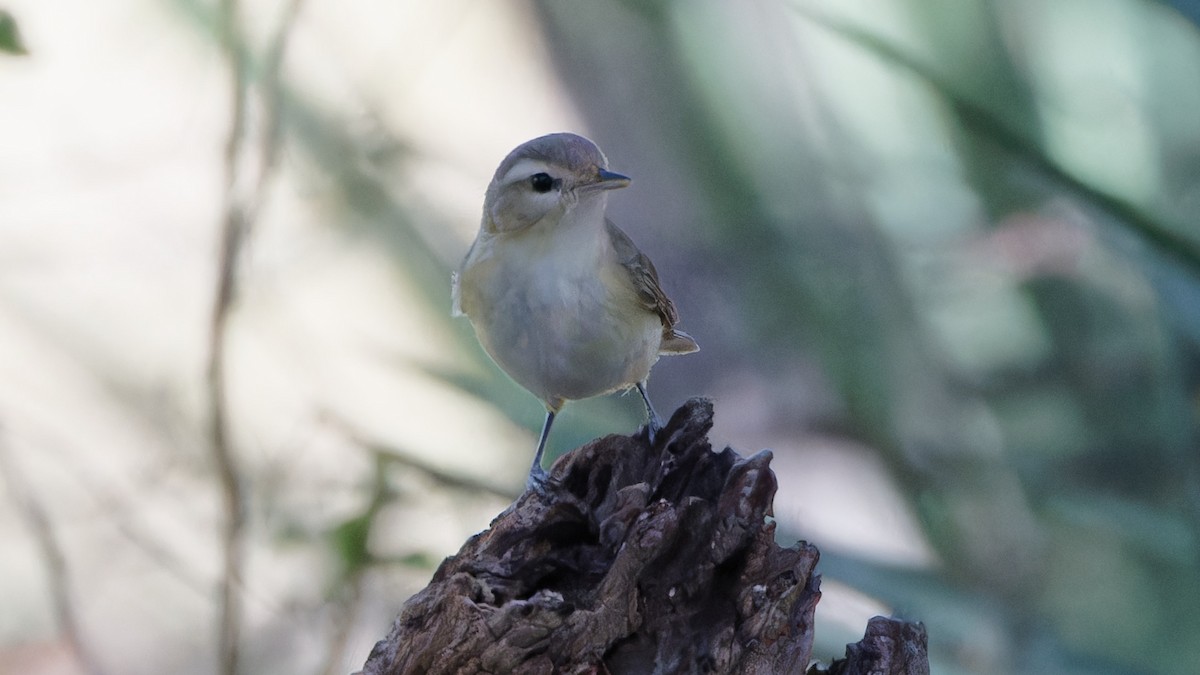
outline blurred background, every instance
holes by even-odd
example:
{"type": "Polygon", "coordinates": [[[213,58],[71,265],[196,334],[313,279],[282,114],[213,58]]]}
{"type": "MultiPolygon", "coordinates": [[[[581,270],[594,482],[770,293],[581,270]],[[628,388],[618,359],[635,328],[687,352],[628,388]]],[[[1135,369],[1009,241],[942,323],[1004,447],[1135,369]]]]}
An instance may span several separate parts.
{"type": "MultiPolygon", "coordinates": [[[[0,673],[345,673],[359,668],[408,595],[519,492],[544,411],[483,356],[466,321],[449,317],[449,278],[477,230],[483,192],[498,161],[523,140],[564,129],[592,137],[634,185],[610,198],[610,214],[653,259],[701,353],[659,362],[649,388],[663,414],[697,394],[716,399],[715,443],[776,452],[780,544],[809,539],[823,551],[815,657],[829,662],[880,612],[925,622],[935,673],[1195,673],[1200,665],[1200,44],[1196,0],[597,0],[590,3],[344,0],[7,0],[0,4],[0,649],[0,673]]],[[[638,396],[572,403],[556,424],[551,453],[643,423],[638,396]]]]}

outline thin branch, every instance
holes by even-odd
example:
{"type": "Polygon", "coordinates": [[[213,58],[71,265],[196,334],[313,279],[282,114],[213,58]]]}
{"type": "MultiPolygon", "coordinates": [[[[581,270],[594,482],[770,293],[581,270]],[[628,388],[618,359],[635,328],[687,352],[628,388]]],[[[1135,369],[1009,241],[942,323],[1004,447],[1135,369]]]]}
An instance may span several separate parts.
{"type": "Polygon", "coordinates": [[[211,450],[222,492],[222,504],[225,520],[222,534],[223,562],[219,590],[218,672],[224,675],[237,675],[240,636],[243,613],[242,587],[246,553],[247,497],[234,451],[226,397],[227,365],[225,352],[229,319],[237,293],[238,276],[248,236],[262,208],[276,172],[282,137],[279,78],[287,43],[303,1],[292,0],[285,8],[267,50],[263,77],[260,82],[264,110],[256,180],[244,180],[242,156],[249,151],[247,113],[249,99],[248,58],[236,0],[220,0],[218,23],[219,38],[230,71],[231,121],[224,149],[225,201],[221,228],[217,283],[211,317],[207,371],[211,450]],[[249,193],[243,193],[241,186],[251,186],[249,193]]]}
{"type": "Polygon", "coordinates": [[[231,83],[231,124],[224,151],[225,202],[221,231],[217,284],[211,318],[207,367],[210,446],[220,486],[224,519],[221,541],[223,552],[218,594],[218,674],[233,675],[237,674],[242,614],[241,585],[245,561],[245,526],[247,518],[246,499],[230,436],[225,391],[226,376],[225,343],[229,315],[236,289],[236,274],[247,226],[244,209],[237,194],[238,162],[245,135],[245,119],[246,83],[241,54],[242,41],[238,27],[236,0],[221,0],[219,20],[221,44],[229,64],[231,83]]]}
{"type": "Polygon", "coordinates": [[[26,488],[26,482],[18,477],[16,468],[11,459],[2,426],[0,428],[0,470],[9,493],[34,538],[43,561],[58,627],[83,670],[91,675],[104,675],[104,671],[85,640],[78,618],[70,586],[70,580],[66,557],[54,533],[54,529],[44,508],[35,496],[36,492],[26,488]]]}

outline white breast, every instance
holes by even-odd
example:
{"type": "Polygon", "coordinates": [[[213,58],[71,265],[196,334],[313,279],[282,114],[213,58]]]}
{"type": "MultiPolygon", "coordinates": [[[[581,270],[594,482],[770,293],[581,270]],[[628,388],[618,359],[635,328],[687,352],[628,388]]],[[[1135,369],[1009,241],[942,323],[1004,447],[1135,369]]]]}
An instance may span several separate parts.
{"type": "Polygon", "coordinates": [[[641,307],[623,269],[615,260],[603,228],[561,227],[542,236],[516,236],[492,238],[490,248],[465,264],[463,273],[479,297],[464,299],[463,308],[475,326],[479,339],[493,359],[517,382],[555,408],[564,400],[587,398],[634,385],[645,378],[657,357],[661,339],[661,324],[657,316],[641,307]]]}

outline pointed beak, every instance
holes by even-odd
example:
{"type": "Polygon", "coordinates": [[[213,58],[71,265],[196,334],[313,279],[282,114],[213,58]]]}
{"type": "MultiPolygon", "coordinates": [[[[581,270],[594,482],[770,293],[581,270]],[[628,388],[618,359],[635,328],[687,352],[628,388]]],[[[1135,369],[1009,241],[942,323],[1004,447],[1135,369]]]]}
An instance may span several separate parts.
{"type": "Polygon", "coordinates": [[[599,169],[596,180],[585,187],[590,190],[609,190],[623,188],[631,184],[631,179],[624,175],[604,169],[599,169]]]}

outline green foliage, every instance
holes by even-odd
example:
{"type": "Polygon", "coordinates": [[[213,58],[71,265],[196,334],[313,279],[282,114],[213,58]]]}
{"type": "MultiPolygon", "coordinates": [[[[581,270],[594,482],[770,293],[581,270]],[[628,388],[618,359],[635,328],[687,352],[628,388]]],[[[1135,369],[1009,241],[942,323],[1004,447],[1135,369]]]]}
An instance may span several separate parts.
{"type": "Polygon", "coordinates": [[[374,511],[362,515],[343,522],[333,529],[331,535],[333,547],[344,569],[350,571],[361,570],[371,562],[371,557],[368,547],[369,533],[374,520],[374,511]]]}
{"type": "Polygon", "coordinates": [[[6,10],[0,8],[0,52],[16,55],[26,55],[28,52],[21,38],[17,23],[14,17],[6,10]]]}

